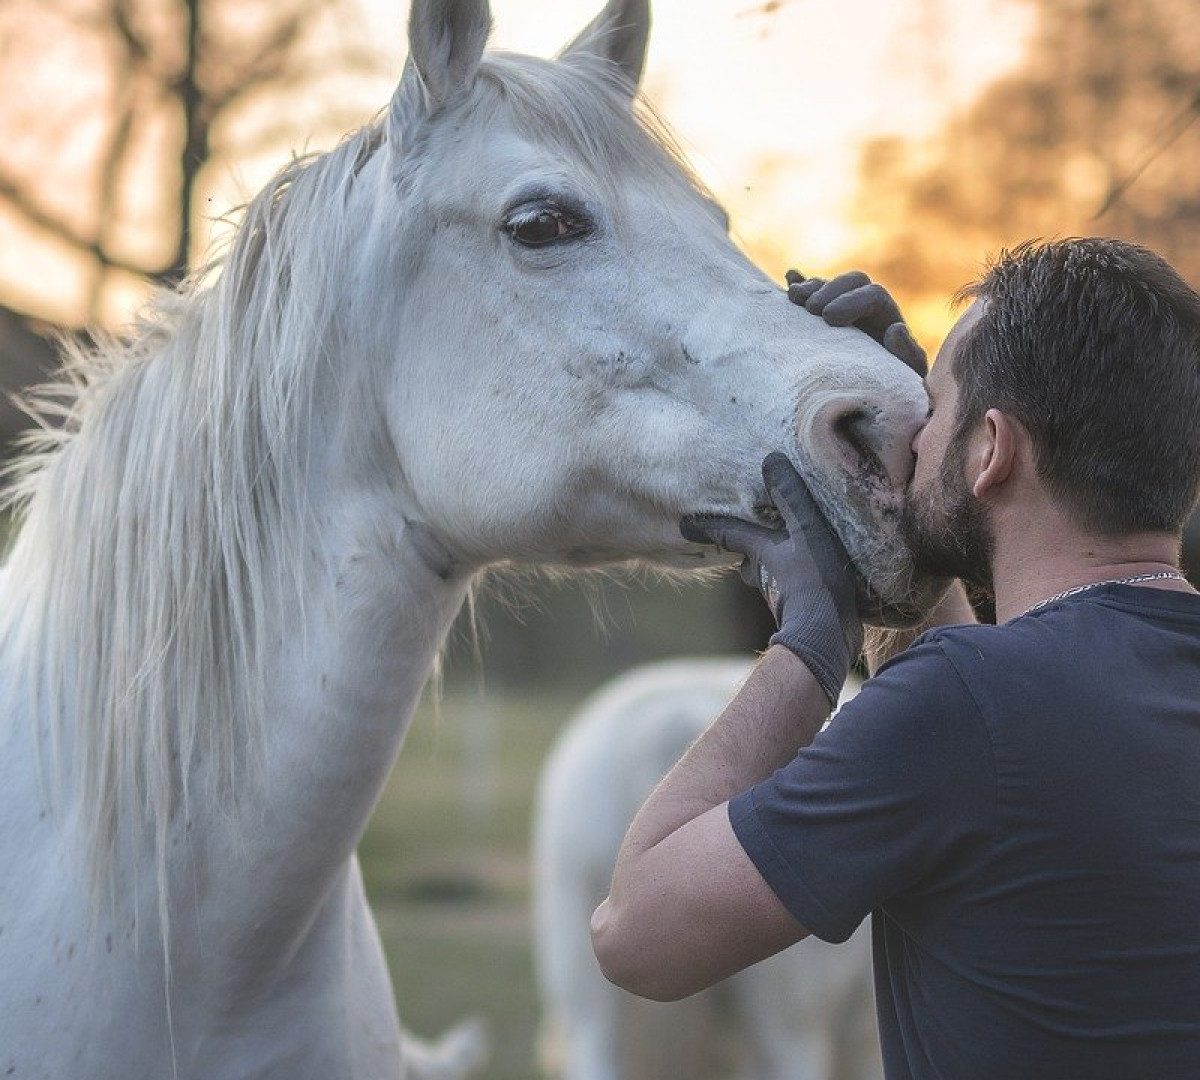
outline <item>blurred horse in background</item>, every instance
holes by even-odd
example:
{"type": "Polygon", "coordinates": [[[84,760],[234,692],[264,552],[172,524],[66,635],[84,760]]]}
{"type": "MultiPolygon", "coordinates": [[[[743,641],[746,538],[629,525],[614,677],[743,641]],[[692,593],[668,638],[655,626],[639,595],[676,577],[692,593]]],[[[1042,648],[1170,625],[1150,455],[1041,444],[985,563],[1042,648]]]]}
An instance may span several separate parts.
{"type": "Polygon", "coordinates": [[[484,51],[491,24],[487,0],[413,0],[405,72],[385,113],[330,152],[296,160],[249,204],[222,266],[152,305],[130,341],[74,351],[67,381],[45,397],[66,420],[24,458],[14,492],[22,523],[0,582],[0,1073],[103,1080],[459,1076],[478,1063],[478,1038],[460,1031],[438,1048],[406,1044],[355,851],[448,632],[479,574],[506,562],[584,567],[632,558],[683,569],[728,564],[728,556],[681,540],[679,517],[705,511],[762,520],[767,510],[759,463],[773,449],[790,454],[843,538],[869,593],[918,613],[929,597],[896,533],[896,511],[927,400],[919,378],[865,335],[797,310],[729,241],[726,219],[636,96],[650,26],[646,0],[613,0],[556,61],[484,51]]]}
{"type": "MultiPolygon", "coordinates": [[[[857,1080],[879,1080],[882,1071],[873,1000],[869,928],[864,925],[845,944],[834,946],[812,937],[709,990],[680,1002],[662,1003],[639,999],[606,982],[591,950],[589,925],[592,912],[607,893],[619,846],[632,817],[670,767],[728,703],[753,666],[746,658],[708,658],[665,662],[640,667],[608,683],[589,699],[561,734],[544,766],[535,808],[532,882],[536,968],[545,1017],[545,1053],[549,1074],[567,1080],[857,1080]]],[[[858,691],[853,683],[842,699],[858,691]]]]}

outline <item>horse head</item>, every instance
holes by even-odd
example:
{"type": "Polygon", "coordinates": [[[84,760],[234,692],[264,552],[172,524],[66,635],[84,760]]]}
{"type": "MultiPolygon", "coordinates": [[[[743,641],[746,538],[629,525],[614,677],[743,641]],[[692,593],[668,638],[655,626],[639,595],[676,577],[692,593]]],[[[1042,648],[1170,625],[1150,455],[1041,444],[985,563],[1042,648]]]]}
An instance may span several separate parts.
{"type": "Polygon", "coordinates": [[[772,449],[787,452],[800,468],[874,593],[915,612],[928,599],[897,536],[897,508],[913,462],[909,444],[928,407],[920,379],[861,332],[831,328],[789,301],[730,241],[727,216],[687,169],[664,130],[636,95],[649,33],[648,3],[614,0],[554,61],[483,51],[491,22],[487,0],[416,0],[410,18],[410,55],[378,143],[358,176],[372,222],[365,271],[376,287],[358,289],[357,321],[374,329],[374,349],[387,358],[386,417],[390,446],[404,466],[406,513],[420,521],[457,566],[480,567],[503,560],[584,565],[636,558],[676,567],[711,564],[723,556],[680,539],[680,515],[705,511],[760,519],[766,504],[759,464],[772,449]]]}

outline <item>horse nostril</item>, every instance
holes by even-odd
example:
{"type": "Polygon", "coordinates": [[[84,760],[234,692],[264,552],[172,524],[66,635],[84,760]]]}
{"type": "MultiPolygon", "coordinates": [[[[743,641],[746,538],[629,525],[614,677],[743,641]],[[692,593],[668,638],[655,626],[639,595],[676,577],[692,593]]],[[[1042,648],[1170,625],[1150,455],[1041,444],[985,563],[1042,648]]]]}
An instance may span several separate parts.
{"type": "Polygon", "coordinates": [[[884,438],[879,421],[882,410],[859,405],[834,417],[832,426],[834,435],[848,447],[855,462],[866,471],[883,477],[887,475],[883,460],[884,438]]]}
{"type": "Polygon", "coordinates": [[[857,397],[829,400],[801,423],[802,437],[807,438],[815,453],[837,460],[829,463],[864,481],[875,483],[882,482],[892,488],[903,488],[912,476],[914,460],[911,443],[917,424],[916,412],[902,404],[896,406],[857,397]]]}

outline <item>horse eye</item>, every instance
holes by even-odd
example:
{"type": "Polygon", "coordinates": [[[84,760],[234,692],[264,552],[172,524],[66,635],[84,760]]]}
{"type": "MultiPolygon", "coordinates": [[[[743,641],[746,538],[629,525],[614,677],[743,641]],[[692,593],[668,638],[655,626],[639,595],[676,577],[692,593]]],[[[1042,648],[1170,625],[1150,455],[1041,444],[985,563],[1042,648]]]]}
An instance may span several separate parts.
{"type": "Polygon", "coordinates": [[[591,232],[591,226],[582,215],[565,210],[554,203],[542,202],[518,209],[506,221],[506,228],[513,240],[526,247],[539,247],[554,243],[583,237],[591,232]]]}

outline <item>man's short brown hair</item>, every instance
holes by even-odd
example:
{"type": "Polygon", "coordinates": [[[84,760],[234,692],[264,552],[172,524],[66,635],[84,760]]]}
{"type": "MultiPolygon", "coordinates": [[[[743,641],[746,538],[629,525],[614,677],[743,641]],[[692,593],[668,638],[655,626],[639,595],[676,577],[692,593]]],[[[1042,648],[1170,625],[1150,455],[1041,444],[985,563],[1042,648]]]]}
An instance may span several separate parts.
{"type": "Polygon", "coordinates": [[[981,317],[956,351],[955,374],[959,389],[960,435],[993,406],[1019,419],[1032,437],[1038,474],[1084,526],[1103,536],[1146,531],[1179,531],[1200,493],[1200,297],[1163,258],[1140,246],[1114,239],[1078,238],[1045,243],[1030,242],[1003,253],[963,295],[984,302],[981,317]]]}

